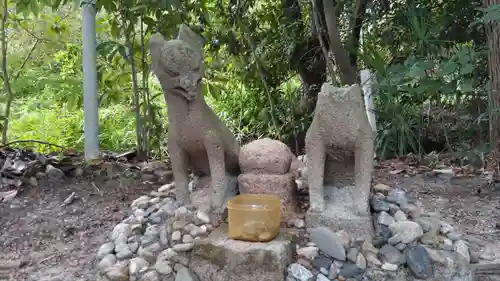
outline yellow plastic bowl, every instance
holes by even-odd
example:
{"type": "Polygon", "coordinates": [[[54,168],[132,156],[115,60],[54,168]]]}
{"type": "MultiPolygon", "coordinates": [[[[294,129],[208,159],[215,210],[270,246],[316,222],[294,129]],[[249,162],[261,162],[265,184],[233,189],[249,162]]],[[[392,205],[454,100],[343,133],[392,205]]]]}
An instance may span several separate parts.
{"type": "Polygon", "coordinates": [[[232,239],[253,242],[267,242],[272,240],[278,235],[280,228],[280,197],[275,195],[261,194],[242,194],[231,199],[228,203],[228,221],[229,235],[232,239]]]}

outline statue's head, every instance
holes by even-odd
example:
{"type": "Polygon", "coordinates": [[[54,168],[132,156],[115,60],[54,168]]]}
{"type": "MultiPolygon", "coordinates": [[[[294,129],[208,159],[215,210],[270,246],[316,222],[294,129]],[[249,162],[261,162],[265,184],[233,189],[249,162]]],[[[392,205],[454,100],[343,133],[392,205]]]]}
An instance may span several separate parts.
{"type": "Polygon", "coordinates": [[[187,27],[182,24],[177,39],[166,41],[162,35],[158,34],[154,34],[150,39],[150,50],[152,67],[159,80],[160,80],[165,91],[181,95],[189,101],[196,99],[200,92],[200,85],[203,75],[203,58],[202,45],[196,34],[187,27]]]}

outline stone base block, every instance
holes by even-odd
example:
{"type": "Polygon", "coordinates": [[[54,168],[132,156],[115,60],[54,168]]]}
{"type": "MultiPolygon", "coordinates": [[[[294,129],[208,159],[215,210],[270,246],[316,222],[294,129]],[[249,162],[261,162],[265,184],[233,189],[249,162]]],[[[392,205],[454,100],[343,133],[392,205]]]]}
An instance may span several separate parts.
{"type": "Polygon", "coordinates": [[[285,280],[287,266],[291,263],[295,245],[288,238],[285,234],[280,234],[272,241],[265,243],[255,243],[233,240],[229,238],[227,225],[223,224],[211,233],[207,239],[198,240],[193,251],[189,266],[198,276],[201,281],[278,281],[285,280]]]}
{"type": "Polygon", "coordinates": [[[371,241],[374,235],[374,229],[371,215],[368,208],[368,197],[366,200],[366,206],[358,206],[360,200],[354,200],[353,194],[357,194],[354,191],[355,186],[348,186],[341,188],[330,186],[325,186],[325,193],[326,207],[324,212],[322,213],[308,211],[306,215],[306,225],[311,228],[323,226],[328,228],[335,232],[342,230],[344,230],[352,235],[354,239],[364,240],[367,239],[371,241]],[[366,213],[360,213],[360,210],[366,210],[366,213]]]}
{"type": "Polygon", "coordinates": [[[258,193],[279,195],[281,202],[281,221],[285,222],[295,215],[297,210],[296,197],[296,190],[297,190],[294,173],[288,173],[280,175],[262,174],[255,174],[249,173],[239,175],[238,180],[239,189],[241,194],[249,193],[254,194],[258,193]]]}

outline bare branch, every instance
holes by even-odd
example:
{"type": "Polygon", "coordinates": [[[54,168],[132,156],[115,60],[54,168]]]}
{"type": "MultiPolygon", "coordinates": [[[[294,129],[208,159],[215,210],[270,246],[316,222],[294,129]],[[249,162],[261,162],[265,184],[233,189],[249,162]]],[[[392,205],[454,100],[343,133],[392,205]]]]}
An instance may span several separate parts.
{"type": "Polygon", "coordinates": [[[62,149],[66,149],[67,148],[56,144],[55,144],[43,141],[35,140],[15,140],[17,141],[13,141],[0,146],[1,147],[6,147],[10,146],[14,144],[23,143],[37,143],[52,146],[57,147],[62,149]]]}
{"type": "Polygon", "coordinates": [[[28,54],[23,61],[23,62],[19,68],[14,76],[14,80],[16,80],[19,78],[21,71],[24,67],[28,61],[31,57],[32,54],[36,48],[37,45],[40,41],[37,39],[31,48],[28,54]]]}

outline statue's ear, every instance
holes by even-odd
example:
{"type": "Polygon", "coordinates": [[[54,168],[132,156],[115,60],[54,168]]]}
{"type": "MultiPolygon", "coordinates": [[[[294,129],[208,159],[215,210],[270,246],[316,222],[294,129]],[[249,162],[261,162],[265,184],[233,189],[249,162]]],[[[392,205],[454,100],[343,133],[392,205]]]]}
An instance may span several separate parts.
{"type": "Polygon", "coordinates": [[[201,51],[203,47],[203,41],[201,37],[193,31],[186,25],[185,24],[181,24],[179,28],[179,31],[177,39],[184,41],[190,45],[192,47],[201,51]]]}
{"type": "Polygon", "coordinates": [[[155,33],[150,36],[149,44],[150,52],[153,54],[158,55],[158,50],[161,50],[166,42],[163,36],[159,33],[155,33]]]}

